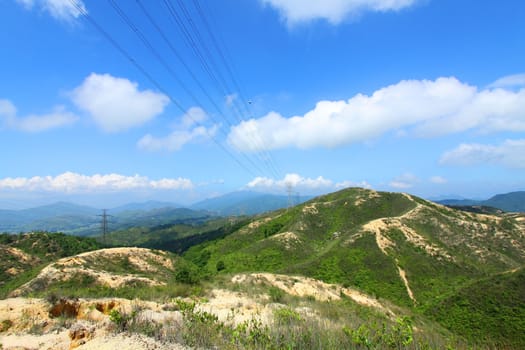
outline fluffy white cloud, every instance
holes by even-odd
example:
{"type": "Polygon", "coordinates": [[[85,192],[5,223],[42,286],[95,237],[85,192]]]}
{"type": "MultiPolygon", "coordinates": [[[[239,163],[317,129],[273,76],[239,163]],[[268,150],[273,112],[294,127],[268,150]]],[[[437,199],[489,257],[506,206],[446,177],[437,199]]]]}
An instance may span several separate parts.
{"type": "Polygon", "coordinates": [[[86,111],[90,114],[97,125],[107,132],[117,132],[141,125],[149,121],[161,113],[169,102],[169,98],[163,94],[148,90],[139,91],[137,82],[132,82],[126,79],[114,77],[108,74],[101,74],[91,73],[84,81],[81,85],[72,91],[71,95],[74,103],[80,108],[86,111]]]}
{"type": "Polygon", "coordinates": [[[186,144],[215,136],[218,129],[218,125],[214,125],[208,128],[201,124],[207,119],[207,115],[205,111],[198,107],[194,107],[189,109],[187,113],[182,118],[180,125],[166,137],[155,137],[148,133],[137,142],[137,148],[149,151],[176,151],[181,149],[186,144]],[[194,127],[195,124],[199,124],[199,126],[194,127]]]}
{"type": "Polygon", "coordinates": [[[88,13],[85,4],[80,0],[15,0],[20,4],[29,10],[35,7],[37,7],[49,13],[53,17],[59,20],[67,21],[71,21],[79,17],[84,13],[88,13]]]}
{"type": "Polygon", "coordinates": [[[523,74],[516,74],[503,77],[497,80],[489,85],[490,88],[500,88],[517,87],[521,87],[525,86],[525,73],[521,73],[523,74]]]}
{"type": "Polygon", "coordinates": [[[525,168],[525,139],[520,139],[516,140],[507,140],[498,145],[470,144],[462,144],[454,149],[444,153],[440,160],[441,164],[466,166],[482,164],[486,164],[501,165],[512,168],[525,168]]]}
{"type": "Polygon", "coordinates": [[[444,184],[448,182],[446,178],[439,176],[433,176],[429,179],[431,183],[438,184],[444,184]]]}
{"type": "Polygon", "coordinates": [[[165,137],[157,138],[149,134],[147,134],[139,140],[137,144],[138,148],[149,151],[160,151],[164,150],[173,152],[181,149],[186,144],[204,138],[213,137],[216,132],[217,128],[216,126],[209,128],[210,129],[200,126],[188,131],[174,131],[165,137]]]}
{"type": "Polygon", "coordinates": [[[17,110],[15,106],[10,100],[0,99],[0,117],[1,125],[7,128],[28,132],[40,132],[60,127],[74,123],[78,118],[76,115],[65,110],[64,106],[59,106],[55,107],[54,111],[50,113],[38,115],[33,114],[22,117],[17,117],[17,110]]]}
{"type": "Polygon", "coordinates": [[[412,187],[420,181],[416,176],[410,173],[405,173],[393,179],[389,184],[389,186],[398,189],[407,189],[412,187]]]}
{"type": "Polygon", "coordinates": [[[408,135],[413,134],[423,137],[429,137],[475,129],[481,132],[517,131],[525,131],[525,88],[518,91],[499,89],[491,89],[479,90],[475,87],[459,81],[455,77],[441,78],[434,80],[405,80],[393,85],[382,88],[370,95],[358,94],[346,101],[319,101],[314,109],[301,116],[286,118],[276,112],[272,112],[258,119],[250,119],[232,127],[228,136],[228,142],[240,151],[254,152],[263,149],[274,149],[294,147],[303,149],[317,147],[333,147],[370,140],[390,131],[408,135]]]}
{"type": "Polygon", "coordinates": [[[293,0],[260,0],[263,4],[271,6],[278,10],[281,15],[288,25],[293,25],[300,22],[306,22],[318,19],[323,19],[335,25],[341,22],[348,16],[355,16],[367,11],[378,12],[396,11],[413,5],[420,0],[333,0],[315,1],[293,0]]]}
{"type": "Polygon", "coordinates": [[[373,188],[372,187],[368,182],[364,181],[357,182],[353,181],[346,180],[341,182],[335,183],[335,189],[342,189],[352,187],[359,187],[369,189],[373,188]]]}
{"type": "Polygon", "coordinates": [[[183,178],[151,180],[147,177],[138,175],[128,176],[117,174],[105,174],[107,175],[96,174],[91,176],[70,172],[66,172],[57,176],[37,176],[29,178],[24,177],[0,179],[0,189],[27,191],[43,191],[69,193],[80,193],[98,191],[127,191],[136,189],[183,190],[188,190],[193,188],[193,184],[191,180],[183,178]]]}
{"type": "Polygon", "coordinates": [[[256,177],[245,186],[251,189],[270,191],[286,192],[288,185],[292,187],[294,191],[313,192],[318,191],[340,189],[348,187],[359,187],[372,188],[366,181],[358,182],[346,181],[335,183],[331,180],[320,176],[316,178],[305,178],[298,174],[292,173],[290,174],[286,174],[284,178],[278,180],[265,177],[256,177]]]}

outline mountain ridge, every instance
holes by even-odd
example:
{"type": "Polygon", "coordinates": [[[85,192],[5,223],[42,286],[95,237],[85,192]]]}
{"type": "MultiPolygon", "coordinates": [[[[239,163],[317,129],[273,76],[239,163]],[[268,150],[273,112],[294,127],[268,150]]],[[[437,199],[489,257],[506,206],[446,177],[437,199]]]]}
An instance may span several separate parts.
{"type": "Polygon", "coordinates": [[[492,207],[508,212],[525,212],[525,191],[516,191],[503,194],[497,194],[485,200],[459,199],[445,199],[436,201],[437,203],[446,205],[459,206],[483,206],[492,207]]]}

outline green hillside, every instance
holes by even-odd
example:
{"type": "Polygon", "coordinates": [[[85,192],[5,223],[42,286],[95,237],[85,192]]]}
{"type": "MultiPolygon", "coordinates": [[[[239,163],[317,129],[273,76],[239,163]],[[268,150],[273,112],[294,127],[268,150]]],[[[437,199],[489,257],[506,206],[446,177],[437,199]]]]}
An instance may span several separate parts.
{"type": "Polygon", "coordinates": [[[495,274],[525,265],[525,241],[523,225],[513,216],[492,216],[454,210],[406,194],[378,192],[361,189],[348,189],[311,200],[299,206],[260,217],[227,237],[193,247],[185,253],[186,257],[213,273],[261,271],[309,276],[328,282],[356,287],[371,295],[424,312],[436,306],[440,302],[455,295],[474,282],[495,274]]]}
{"type": "Polygon", "coordinates": [[[476,339],[483,343],[492,343],[497,348],[511,348],[515,349],[522,348],[525,344],[525,268],[500,274],[479,280],[461,289],[455,294],[443,300],[428,310],[427,314],[441,322],[445,326],[456,333],[471,339],[476,339]]]}
{"type": "Polygon", "coordinates": [[[49,263],[61,258],[78,254],[84,252],[99,249],[103,246],[93,239],[71,236],[59,233],[35,232],[37,233],[30,233],[13,235],[9,234],[0,234],[0,298],[5,296],[11,290],[35,276],[42,267],[49,263]]]}

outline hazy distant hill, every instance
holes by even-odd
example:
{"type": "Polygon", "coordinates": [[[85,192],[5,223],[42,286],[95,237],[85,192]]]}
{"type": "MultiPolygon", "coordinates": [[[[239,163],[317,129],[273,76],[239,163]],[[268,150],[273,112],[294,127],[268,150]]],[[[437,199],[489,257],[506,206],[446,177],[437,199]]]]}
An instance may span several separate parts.
{"type": "MultiPolygon", "coordinates": [[[[275,195],[249,191],[237,191],[221,196],[201,201],[191,206],[192,209],[201,209],[210,211],[222,216],[239,215],[252,215],[270,211],[287,207],[289,204],[289,200],[288,196],[275,195]]],[[[292,205],[297,205],[311,198],[311,196],[293,196],[291,199],[292,205]]]]}
{"type": "Polygon", "coordinates": [[[525,191],[519,191],[515,192],[511,192],[506,194],[499,194],[494,196],[489,199],[485,200],[455,199],[447,199],[436,201],[438,203],[446,205],[461,206],[485,206],[497,208],[507,212],[525,212],[525,191]]]}
{"type": "MultiPolygon", "coordinates": [[[[102,210],[86,206],[63,202],[22,210],[0,210],[0,232],[12,233],[38,231],[61,232],[83,236],[98,235],[100,231],[102,210]]],[[[182,219],[197,218],[206,218],[212,216],[207,212],[181,208],[171,207],[169,203],[151,201],[143,203],[135,203],[108,210],[108,229],[111,231],[136,226],[150,227],[172,223],[182,219]]]]}
{"type": "Polygon", "coordinates": [[[0,210],[0,232],[21,232],[37,230],[40,231],[51,231],[72,230],[91,225],[93,223],[98,221],[96,215],[100,213],[100,210],[90,207],[64,202],[59,202],[52,204],[28,209],[18,210],[0,210]]]}
{"type": "Polygon", "coordinates": [[[168,208],[180,208],[184,206],[176,203],[159,201],[155,201],[151,200],[151,201],[142,202],[138,203],[131,203],[119,206],[111,209],[111,213],[120,213],[124,211],[146,211],[155,209],[168,208]]]}

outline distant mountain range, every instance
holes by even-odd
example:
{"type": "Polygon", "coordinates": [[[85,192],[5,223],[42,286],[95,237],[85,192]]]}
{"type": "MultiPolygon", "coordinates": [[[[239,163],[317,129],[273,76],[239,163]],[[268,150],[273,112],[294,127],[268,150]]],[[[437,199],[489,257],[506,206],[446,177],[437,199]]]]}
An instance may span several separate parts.
{"type": "Polygon", "coordinates": [[[519,191],[515,192],[511,192],[506,194],[499,194],[492,197],[486,200],[457,199],[447,199],[435,201],[438,203],[451,206],[481,206],[492,207],[500,209],[507,212],[525,212],[525,191],[519,191]]]}
{"type": "Polygon", "coordinates": [[[193,209],[207,210],[221,216],[244,215],[252,215],[275,210],[291,206],[300,204],[312,198],[312,196],[294,196],[288,199],[288,196],[267,194],[263,193],[248,191],[237,191],[221,196],[204,200],[189,207],[193,209]]]}
{"type": "MultiPolygon", "coordinates": [[[[221,196],[201,201],[192,205],[188,208],[183,208],[178,204],[170,202],[150,201],[139,203],[132,203],[109,209],[109,231],[118,230],[136,226],[151,227],[175,223],[179,220],[198,219],[200,220],[217,216],[232,216],[253,215],[284,208],[290,205],[298,205],[312,198],[307,196],[295,196],[290,199],[286,196],[247,191],[238,191],[221,196]]],[[[56,231],[83,236],[91,236],[100,234],[100,227],[102,210],[92,207],[65,202],[58,202],[53,204],[20,210],[0,210],[0,232],[14,233],[36,231],[56,231]]],[[[435,201],[441,204],[461,207],[474,206],[493,207],[508,212],[525,212],[525,191],[496,195],[486,200],[456,199],[447,199],[435,201]]]]}
{"type": "MultiPolygon", "coordinates": [[[[38,231],[59,232],[82,236],[93,236],[101,233],[101,219],[102,211],[98,209],[69,203],[60,202],[54,204],[23,210],[0,210],[0,232],[12,233],[38,231]]],[[[152,227],[177,222],[177,220],[198,219],[207,219],[213,217],[208,211],[171,207],[157,208],[151,203],[146,203],[143,210],[139,204],[133,204],[129,206],[135,210],[128,209],[124,206],[108,211],[108,225],[109,231],[123,229],[135,226],[152,227]]]]}
{"type": "MultiPolygon", "coordinates": [[[[305,196],[289,198],[288,197],[247,191],[239,191],[196,203],[188,208],[183,208],[178,204],[170,202],[150,201],[139,203],[131,203],[107,210],[110,231],[123,229],[136,226],[151,227],[175,223],[179,220],[198,219],[210,218],[215,216],[252,215],[282,208],[292,205],[300,204],[310,198],[305,196]]],[[[56,203],[23,210],[0,210],[0,232],[14,233],[36,231],[62,232],[82,236],[91,236],[100,234],[101,219],[102,209],[65,202],[56,203]]]]}

